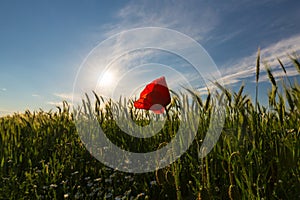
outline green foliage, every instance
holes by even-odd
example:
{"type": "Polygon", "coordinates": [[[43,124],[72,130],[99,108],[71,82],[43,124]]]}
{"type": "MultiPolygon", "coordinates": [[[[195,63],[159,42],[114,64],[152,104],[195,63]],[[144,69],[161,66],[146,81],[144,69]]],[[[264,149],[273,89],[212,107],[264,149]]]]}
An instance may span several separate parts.
{"type": "MultiPolygon", "coordinates": [[[[113,118],[111,107],[122,117],[133,119],[136,123],[142,126],[149,124],[151,118],[149,112],[134,109],[131,100],[122,99],[118,102],[107,101],[102,97],[94,93],[96,101],[94,107],[88,96],[83,101],[82,107],[70,112],[67,102],[56,112],[33,112],[27,111],[23,114],[17,114],[0,118],[0,166],[0,199],[156,199],[300,199],[300,193],[300,94],[300,86],[296,83],[282,81],[283,91],[282,95],[277,89],[278,85],[273,76],[271,70],[267,67],[267,72],[273,87],[269,95],[270,109],[260,106],[258,102],[252,103],[249,96],[243,94],[244,85],[237,93],[230,91],[219,84],[214,83],[223,93],[214,98],[210,91],[204,103],[199,94],[190,90],[186,90],[191,98],[184,94],[179,95],[173,92],[173,97],[171,103],[167,109],[167,118],[164,128],[152,138],[140,139],[134,138],[122,132],[113,118]],[[184,155],[171,165],[152,173],[140,174],[134,174],[119,172],[108,168],[91,156],[81,141],[74,123],[74,119],[79,113],[83,113],[86,117],[95,117],[110,140],[124,149],[137,152],[146,152],[155,150],[169,142],[176,132],[183,117],[180,108],[188,102],[193,108],[200,107],[197,135],[192,145],[184,155]],[[212,111],[221,98],[226,98],[226,116],[224,128],[218,142],[211,152],[204,158],[199,157],[199,151],[209,125],[212,111]]],[[[258,52],[256,81],[258,84],[260,55],[258,52]]],[[[293,58],[294,67],[299,68],[299,62],[293,58]]],[[[285,66],[278,60],[285,73],[285,66]]]]}

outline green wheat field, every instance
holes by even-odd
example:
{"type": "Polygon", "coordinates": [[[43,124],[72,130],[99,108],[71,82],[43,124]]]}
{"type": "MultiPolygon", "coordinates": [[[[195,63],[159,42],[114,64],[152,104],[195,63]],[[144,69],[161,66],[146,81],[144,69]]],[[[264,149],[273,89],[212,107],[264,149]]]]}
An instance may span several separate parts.
{"type": "MultiPolygon", "coordinates": [[[[166,110],[170,114],[162,130],[156,135],[150,138],[138,140],[123,133],[116,124],[109,109],[119,104],[111,101],[105,101],[100,94],[95,94],[95,102],[91,102],[88,98],[84,99],[81,110],[72,110],[67,102],[55,111],[26,111],[21,114],[14,114],[0,118],[0,179],[0,199],[112,199],[116,200],[153,199],[292,199],[300,199],[300,85],[286,75],[279,80],[275,79],[270,68],[265,65],[260,67],[260,57],[258,53],[256,69],[256,99],[253,100],[243,92],[243,84],[238,92],[234,92],[215,83],[221,92],[214,97],[210,94],[204,99],[195,92],[188,90],[186,94],[172,95],[172,101],[166,110]],[[79,111],[84,115],[94,115],[107,136],[111,141],[126,150],[143,152],[152,151],[167,143],[176,133],[182,117],[179,108],[181,104],[185,104],[188,99],[192,99],[191,105],[197,105],[200,109],[199,115],[200,119],[196,137],[189,149],[177,161],[166,167],[153,172],[138,174],[121,172],[107,167],[92,156],[80,140],[74,121],[79,111]],[[198,152],[209,125],[212,111],[217,103],[222,99],[226,100],[226,119],[221,135],[216,145],[210,153],[204,158],[199,158],[198,152]],[[269,102],[267,106],[261,105],[257,96],[259,89],[259,73],[264,66],[269,78],[271,87],[268,94],[269,102]]],[[[147,112],[130,107],[128,116],[141,125],[149,123],[147,112]]],[[[300,65],[298,59],[294,57],[289,58],[300,74],[300,65]]],[[[285,66],[278,60],[282,70],[286,74],[285,66]]]]}

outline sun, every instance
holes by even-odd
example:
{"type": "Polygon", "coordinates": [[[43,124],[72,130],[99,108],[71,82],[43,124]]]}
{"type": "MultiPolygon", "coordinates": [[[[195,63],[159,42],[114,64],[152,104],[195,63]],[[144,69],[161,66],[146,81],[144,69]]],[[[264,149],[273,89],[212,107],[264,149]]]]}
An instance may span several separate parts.
{"type": "Polygon", "coordinates": [[[111,85],[112,85],[112,82],[113,84],[115,78],[114,73],[111,72],[111,71],[107,71],[103,74],[104,75],[100,77],[99,86],[102,87],[107,87],[111,85]]]}

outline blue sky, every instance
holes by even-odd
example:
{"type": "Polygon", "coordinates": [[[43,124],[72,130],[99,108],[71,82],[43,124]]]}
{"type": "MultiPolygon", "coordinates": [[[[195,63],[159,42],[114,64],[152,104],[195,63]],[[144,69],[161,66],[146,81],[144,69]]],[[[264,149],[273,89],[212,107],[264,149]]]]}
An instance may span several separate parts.
{"type": "MultiPolygon", "coordinates": [[[[16,112],[21,112],[27,109],[50,109],[63,100],[71,101],[74,81],[79,68],[91,50],[101,42],[113,35],[134,28],[149,27],[151,26],[169,28],[183,33],[199,42],[209,54],[221,72],[223,82],[234,90],[244,81],[249,94],[253,93],[254,72],[255,58],[258,46],[262,51],[262,59],[268,62],[278,79],[282,74],[276,60],[277,56],[286,64],[289,76],[294,78],[298,72],[290,65],[286,53],[300,52],[300,1],[294,0],[266,0],[256,1],[246,0],[236,1],[230,0],[222,2],[217,0],[207,1],[199,1],[117,1],[112,4],[108,1],[0,1],[0,115],[16,112]]],[[[260,97],[266,96],[268,86],[266,74],[262,72],[261,79],[260,97]]]]}

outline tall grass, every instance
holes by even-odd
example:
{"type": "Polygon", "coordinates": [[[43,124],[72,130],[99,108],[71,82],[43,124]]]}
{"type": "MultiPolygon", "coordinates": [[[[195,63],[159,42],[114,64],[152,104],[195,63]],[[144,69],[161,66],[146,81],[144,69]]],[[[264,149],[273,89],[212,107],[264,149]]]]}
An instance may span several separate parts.
{"type": "MultiPolygon", "coordinates": [[[[205,101],[196,92],[189,90],[187,94],[177,95],[173,93],[172,103],[167,108],[168,117],[162,130],[153,137],[142,139],[131,137],[124,133],[117,125],[112,115],[111,108],[115,107],[123,117],[131,118],[138,124],[143,125],[148,124],[150,119],[150,112],[133,109],[131,100],[122,99],[118,102],[107,101],[95,93],[96,100],[95,105],[90,101],[88,95],[83,101],[82,107],[71,112],[67,103],[56,111],[46,112],[42,111],[34,112],[27,111],[23,114],[16,114],[0,118],[1,145],[0,150],[0,199],[156,199],[300,199],[300,193],[300,94],[300,87],[296,81],[292,83],[287,76],[288,85],[284,80],[280,83],[275,80],[271,70],[267,66],[266,70],[273,88],[269,94],[270,110],[259,104],[256,93],[255,104],[248,95],[243,94],[244,85],[241,86],[238,92],[232,92],[216,83],[223,93],[215,97],[209,93],[205,101]],[[81,141],[74,123],[74,119],[79,112],[88,117],[95,117],[108,137],[112,142],[126,150],[138,152],[146,152],[155,150],[169,142],[176,132],[183,116],[179,108],[189,100],[193,108],[199,108],[199,125],[196,138],[192,145],[182,157],[172,164],[155,172],[142,174],[134,174],[119,172],[105,166],[90,155],[81,141]],[[212,112],[216,104],[221,98],[226,98],[226,116],[225,123],[221,136],[213,150],[204,158],[199,158],[200,147],[208,129],[212,112]],[[282,83],[283,93],[276,89],[282,83]],[[124,111],[124,105],[128,105],[124,111]]],[[[256,82],[258,91],[260,56],[258,52],[256,82]]],[[[291,58],[296,68],[300,70],[298,59],[291,58]]],[[[278,61],[286,75],[285,68],[280,60],[278,61]]]]}

